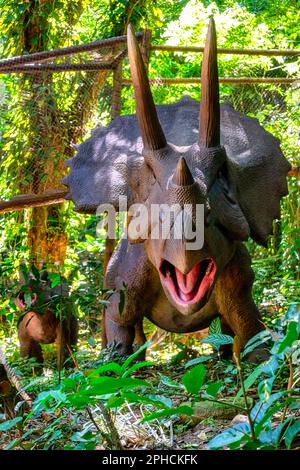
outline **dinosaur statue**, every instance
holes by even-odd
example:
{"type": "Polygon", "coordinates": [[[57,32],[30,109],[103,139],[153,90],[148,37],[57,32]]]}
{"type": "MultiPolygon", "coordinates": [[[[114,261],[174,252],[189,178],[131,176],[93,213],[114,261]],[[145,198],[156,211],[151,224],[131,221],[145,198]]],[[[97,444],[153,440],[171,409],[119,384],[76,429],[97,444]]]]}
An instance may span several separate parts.
{"type": "Polygon", "coordinates": [[[33,276],[29,275],[26,281],[21,275],[21,280],[22,286],[15,300],[15,303],[21,313],[21,315],[18,325],[18,335],[20,343],[20,353],[21,357],[35,358],[39,366],[35,367],[35,372],[42,372],[43,358],[41,344],[51,344],[55,342],[57,347],[57,363],[58,369],[61,369],[66,361],[68,365],[73,366],[73,362],[70,356],[71,351],[75,348],[77,343],[78,323],[74,306],[70,300],[69,295],[69,288],[67,282],[63,279],[56,287],[51,287],[51,280],[48,276],[48,271],[42,271],[38,280],[33,276]],[[29,302],[27,298],[29,295],[29,302]]]}
{"type": "MultiPolygon", "coordinates": [[[[203,205],[204,244],[198,250],[190,249],[185,234],[180,239],[174,236],[176,217],[172,218],[168,237],[151,237],[152,233],[164,219],[164,211],[159,212],[159,221],[152,224],[150,214],[143,225],[140,236],[121,239],[109,263],[106,278],[106,286],[116,290],[106,310],[105,321],[107,344],[114,344],[122,355],[131,353],[135,337],[141,345],[145,340],[142,325],[144,316],[164,330],[179,333],[192,332],[206,328],[216,316],[220,316],[224,332],[239,336],[242,346],[254,335],[264,328],[251,294],[254,277],[248,252],[243,243],[250,237],[261,245],[266,245],[268,235],[272,233],[272,221],[280,216],[280,198],[287,194],[286,176],[290,166],[280,150],[279,141],[260,126],[258,120],[239,113],[227,104],[219,105],[219,91],[215,24],[212,18],[209,24],[202,66],[202,100],[200,104],[187,96],[174,104],[155,106],[143,61],[133,29],[128,27],[128,53],[136,102],[136,115],[118,117],[109,126],[95,129],[91,137],[79,146],[76,156],[67,162],[70,172],[63,182],[69,189],[68,198],[74,201],[77,212],[95,213],[99,205],[110,202],[118,211],[120,196],[126,197],[129,205],[140,203],[150,212],[151,205],[167,204],[192,205],[191,219],[193,224],[196,205],[203,205]],[[124,310],[119,312],[120,292],[126,285],[124,310]]],[[[141,214],[133,211],[129,219],[129,225],[141,214]]],[[[263,351],[254,351],[250,360],[256,360],[263,351]]]]}

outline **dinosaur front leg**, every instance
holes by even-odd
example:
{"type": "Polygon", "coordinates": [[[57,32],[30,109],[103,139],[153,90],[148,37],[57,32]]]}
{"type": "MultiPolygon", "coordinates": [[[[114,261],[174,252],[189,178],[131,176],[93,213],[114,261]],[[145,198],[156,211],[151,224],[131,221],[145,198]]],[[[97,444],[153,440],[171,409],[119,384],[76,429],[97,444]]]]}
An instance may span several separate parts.
{"type": "MultiPolygon", "coordinates": [[[[137,350],[138,349],[144,345],[144,344],[147,340],[143,327],[143,318],[137,322],[135,326],[135,333],[134,344],[137,350]]],[[[137,357],[137,360],[142,361],[146,360],[146,349],[142,350],[137,357]]]]}
{"type": "Polygon", "coordinates": [[[135,326],[135,337],[134,342],[137,346],[139,349],[147,340],[146,335],[145,335],[143,327],[143,319],[142,319],[138,321],[135,326]]]}
{"type": "Polygon", "coordinates": [[[243,297],[231,299],[230,303],[227,305],[227,309],[223,310],[223,316],[226,322],[231,328],[234,334],[240,338],[242,348],[254,335],[265,329],[264,326],[260,319],[259,312],[252,298],[248,298],[245,296],[241,296],[243,297]]]}
{"type": "Polygon", "coordinates": [[[107,343],[107,348],[113,347],[113,349],[117,351],[120,356],[124,356],[132,354],[133,350],[133,345],[135,337],[135,322],[127,312],[126,301],[125,302],[125,306],[122,313],[119,308],[120,304],[120,295],[117,291],[110,299],[110,303],[105,312],[105,327],[107,343]]]}
{"type": "MultiPolygon", "coordinates": [[[[249,339],[264,329],[261,319],[259,311],[252,298],[252,287],[254,278],[254,274],[250,265],[250,258],[246,249],[242,246],[240,246],[232,260],[222,274],[218,282],[217,291],[217,303],[224,322],[240,339],[242,347],[246,344],[249,339]]],[[[249,355],[248,360],[256,362],[260,360],[264,360],[268,358],[268,352],[263,346],[255,350],[249,355]]]]}

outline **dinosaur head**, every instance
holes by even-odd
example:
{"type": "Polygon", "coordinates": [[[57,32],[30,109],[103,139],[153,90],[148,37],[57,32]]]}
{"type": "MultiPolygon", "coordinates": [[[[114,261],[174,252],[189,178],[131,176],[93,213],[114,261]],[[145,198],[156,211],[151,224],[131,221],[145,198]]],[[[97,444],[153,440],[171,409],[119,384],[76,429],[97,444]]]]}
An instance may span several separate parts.
{"type": "MultiPolygon", "coordinates": [[[[170,302],[185,315],[198,311],[208,300],[219,274],[233,254],[232,234],[241,241],[249,236],[249,227],[237,203],[226,169],[226,151],[220,144],[220,115],[215,21],[211,18],[208,30],[202,67],[202,100],[199,112],[199,128],[198,139],[190,146],[177,146],[167,141],[158,118],[140,51],[132,27],[128,26],[128,52],[136,101],[136,111],[143,142],[143,155],[146,168],[147,178],[151,183],[146,200],[147,212],[147,222],[142,224],[145,235],[145,248],[150,259],[158,271],[163,288],[170,302]],[[214,207],[214,202],[218,202],[219,207],[214,207]]],[[[129,224],[137,225],[133,214],[129,224]]],[[[137,199],[142,199],[142,195],[138,194],[137,199]]]]}

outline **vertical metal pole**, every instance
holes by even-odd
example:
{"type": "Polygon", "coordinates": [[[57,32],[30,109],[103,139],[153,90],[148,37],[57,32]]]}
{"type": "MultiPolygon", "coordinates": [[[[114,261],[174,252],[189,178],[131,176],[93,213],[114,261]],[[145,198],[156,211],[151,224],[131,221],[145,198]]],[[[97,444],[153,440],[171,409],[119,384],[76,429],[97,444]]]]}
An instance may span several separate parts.
{"type": "Polygon", "coordinates": [[[111,116],[112,120],[119,116],[121,112],[121,102],[122,82],[122,59],[113,71],[113,90],[112,95],[111,112],[111,116]]]}

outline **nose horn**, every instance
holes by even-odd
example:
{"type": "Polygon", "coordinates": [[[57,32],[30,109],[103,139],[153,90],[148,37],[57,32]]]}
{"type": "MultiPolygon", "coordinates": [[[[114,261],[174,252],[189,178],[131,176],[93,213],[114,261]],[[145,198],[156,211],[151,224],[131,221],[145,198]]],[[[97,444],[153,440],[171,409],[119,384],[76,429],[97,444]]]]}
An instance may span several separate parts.
{"type": "Polygon", "coordinates": [[[172,179],[172,181],[175,185],[180,186],[189,186],[193,184],[194,180],[189,168],[184,157],[181,157],[178,162],[174,173],[172,179]]]}

